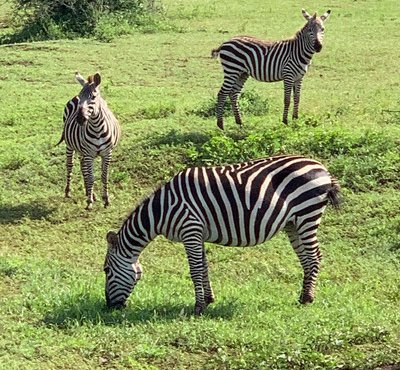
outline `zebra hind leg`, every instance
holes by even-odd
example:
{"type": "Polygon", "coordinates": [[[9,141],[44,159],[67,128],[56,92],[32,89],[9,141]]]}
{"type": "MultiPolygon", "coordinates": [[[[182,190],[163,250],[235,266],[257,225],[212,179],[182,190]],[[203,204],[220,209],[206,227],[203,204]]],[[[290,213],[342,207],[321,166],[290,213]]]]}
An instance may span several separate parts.
{"type": "Polygon", "coordinates": [[[321,255],[316,234],[318,225],[319,224],[314,221],[312,227],[308,223],[306,228],[302,227],[299,231],[293,224],[287,226],[286,230],[293,248],[299,259],[304,272],[303,285],[302,291],[299,300],[300,304],[312,303],[315,296],[315,287],[321,259],[321,255]]]}
{"type": "Polygon", "coordinates": [[[244,74],[240,75],[235,84],[230,94],[230,96],[231,102],[236,124],[241,125],[242,125],[242,122],[240,110],[238,103],[238,98],[240,95],[242,89],[249,76],[247,73],[242,73],[244,74]]]}
{"type": "Polygon", "coordinates": [[[217,125],[222,131],[224,128],[223,117],[223,113],[226,100],[227,96],[231,94],[233,87],[238,79],[239,78],[238,74],[231,75],[229,74],[225,74],[224,79],[224,81],[220,90],[218,93],[217,106],[217,125]]]}
{"type": "Polygon", "coordinates": [[[205,306],[207,306],[212,303],[213,303],[215,299],[210,280],[209,281],[208,267],[208,263],[205,248],[203,243],[203,251],[202,255],[203,263],[203,288],[204,294],[205,306]]]}
{"type": "Polygon", "coordinates": [[[70,198],[71,194],[71,189],[70,184],[71,186],[71,180],[73,165],[73,149],[67,147],[66,152],[66,169],[67,175],[65,191],[65,196],[66,198],[70,198]]]}

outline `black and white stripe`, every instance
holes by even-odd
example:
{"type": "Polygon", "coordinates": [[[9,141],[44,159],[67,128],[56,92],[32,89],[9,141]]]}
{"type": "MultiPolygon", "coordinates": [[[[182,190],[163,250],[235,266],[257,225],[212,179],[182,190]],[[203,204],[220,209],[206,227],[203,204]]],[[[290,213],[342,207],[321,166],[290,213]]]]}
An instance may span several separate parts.
{"type": "Polygon", "coordinates": [[[216,58],[219,54],[224,74],[224,81],[218,94],[217,117],[217,126],[223,130],[223,108],[228,94],[231,100],[236,123],[242,124],[240,112],[237,101],[244,84],[250,76],[260,81],[267,82],[284,81],[284,103],[283,122],[287,124],[292,88],[294,95],[293,119],[298,118],[298,111],[302,79],[306,73],[314,52],[321,52],[324,32],[324,22],[330,14],[330,9],[320,17],[315,14],[311,17],[303,8],[302,13],[308,22],[292,39],[270,42],[247,36],[238,36],[224,43],[218,48],[212,50],[212,56],[216,58]]]}
{"type": "Polygon", "coordinates": [[[66,156],[67,182],[65,190],[65,196],[70,197],[70,187],[73,164],[73,155],[75,150],[80,156],[81,168],[83,176],[87,198],[87,209],[91,209],[95,197],[93,191],[94,179],[93,166],[94,160],[97,156],[101,156],[102,160],[102,173],[101,177],[103,186],[102,197],[105,207],[109,206],[108,183],[108,171],[112,153],[120,138],[121,133],[119,124],[112,112],[108,107],[106,102],[100,95],[99,86],[101,82],[101,78],[98,73],[93,76],[89,76],[87,81],[83,79],[81,75],[77,72],[76,79],[82,86],[81,92],[67,103],[64,110],[64,127],[62,136],[60,141],[57,145],[65,140],[67,146],[66,151],[66,156]]]}
{"type": "Polygon", "coordinates": [[[219,167],[200,167],[190,168],[178,174],[138,206],[126,220],[118,233],[109,232],[107,238],[109,246],[105,261],[107,304],[111,307],[124,305],[141,273],[141,269],[138,259],[145,246],[158,235],[163,235],[170,240],[183,242],[188,256],[191,277],[194,283],[196,300],[195,313],[200,314],[207,305],[213,301],[214,297],[208,276],[208,266],[203,242],[215,243],[226,246],[253,246],[264,242],[283,229],[287,232],[293,247],[299,258],[304,271],[304,282],[300,302],[304,303],[311,302],[314,297],[314,288],[321,258],[317,237],[317,229],[328,200],[336,207],[338,203],[339,185],[319,162],[299,156],[278,156],[238,164],[219,167]]]}

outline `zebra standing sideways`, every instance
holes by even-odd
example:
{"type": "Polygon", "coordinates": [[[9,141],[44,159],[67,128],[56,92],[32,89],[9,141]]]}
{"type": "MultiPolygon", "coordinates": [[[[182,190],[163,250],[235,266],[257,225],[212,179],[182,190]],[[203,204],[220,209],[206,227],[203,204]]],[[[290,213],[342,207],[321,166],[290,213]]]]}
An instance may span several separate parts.
{"type": "Polygon", "coordinates": [[[321,257],[317,239],[317,229],[328,200],[335,206],[339,206],[339,184],[319,162],[299,156],[277,156],[243,163],[218,167],[200,167],[190,168],[178,174],[139,205],[126,220],[118,233],[111,231],[107,234],[108,247],[104,267],[106,277],[105,292],[108,307],[122,307],[139,279],[142,272],[138,259],[145,246],[158,235],[163,235],[170,240],[183,242],[186,251],[195,292],[195,314],[200,315],[208,304],[215,300],[208,275],[208,265],[204,246],[204,242],[216,243],[226,246],[254,246],[271,238],[280,230],[285,229],[304,270],[303,288],[300,298],[301,303],[313,302],[314,290],[321,257]]]}
{"type": "Polygon", "coordinates": [[[242,121],[237,99],[249,75],[259,81],[268,82],[284,81],[284,102],[283,123],[287,124],[292,88],[294,95],[293,119],[297,119],[302,79],[306,73],[314,52],[321,52],[324,33],[324,22],[330,14],[330,9],[318,18],[315,12],[311,17],[303,8],[302,13],[307,22],[303,28],[291,39],[276,41],[264,41],[250,36],[237,36],[224,43],[218,48],[212,50],[212,57],[216,58],[219,54],[224,74],[224,81],[218,94],[217,113],[217,126],[223,130],[223,108],[228,94],[231,100],[236,123],[241,125],[242,121]]]}
{"type": "Polygon", "coordinates": [[[101,82],[100,74],[89,76],[87,81],[76,71],[76,79],[82,86],[81,92],[67,103],[64,110],[64,127],[61,139],[58,144],[65,140],[67,146],[66,151],[66,156],[67,182],[65,190],[65,196],[70,197],[70,186],[73,163],[73,155],[74,151],[78,152],[80,156],[81,168],[84,181],[87,199],[87,205],[86,209],[91,209],[95,198],[93,191],[94,180],[93,167],[94,160],[97,156],[101,156],[102,160],[102,177],[103,188],[102,197],[105,207],[109,206],[108,183],[108,170],[111,159],[112,151],[117,144],[120,138],[120,125],[105,101],[100,95],[99,86],[101,82]]]}

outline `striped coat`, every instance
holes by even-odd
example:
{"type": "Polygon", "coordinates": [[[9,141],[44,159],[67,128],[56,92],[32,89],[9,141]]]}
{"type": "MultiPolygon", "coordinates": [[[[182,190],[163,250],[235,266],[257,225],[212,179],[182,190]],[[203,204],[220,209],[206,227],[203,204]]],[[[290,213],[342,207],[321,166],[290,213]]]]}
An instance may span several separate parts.
{"type": "Polygon", "coordinates": [[[104,267],[106,274],[106,298],[109,306],[123,305],[141,274],[141,269],[138,259],[145,246],[158,235],[163,235],[170,240],[183,242],[188,256],[191,276],[194,284],[196,301],[195,313],[200,315],[206,306],[215,299],[208,277],[208,266],[203,242],[215,243],[226,246],[252,246],[265,242],[282,230],[286,231],[304,269],[304,278],[303,289],[300,299],[302,303],[312,302],[314,295],[314,288],[320,260],[320,253],[316,233],[323,212],[329,200],[333,205],[338,205],[339,185],[319,162],[299,156],[278,156],[238,164],[219,167],[200,167],[190,168],[178,174],[138,206],[126,220],[118,233],[109,232],[107,238],[109,245],[104,267]]]}
{"type": "Polygon", "coordinates": [[[102,159],[102,177],[103,188],[102,197],[105,208],[109,205],[108,182],[108,171],[113,149],[114,149],[120,140],[121,132],[120,125],[112,112],[108,107],[106,102],[100,95],[99,87],[101,80],[100,75],[89,76],[88,81],[84,80],[77,72],[76,79],[82,85],[82,89],[79,95],[68,101],[65,107],[63,116],[64,124],[63,133],[59,145],[64,139],[66,143],[66,156],[67,182],[65,190],[65,196],[70,197],[71,186],[70,187],[73,164],[73,155],[75,151],[80,155],[81,161],[81,168],[83,176],[87,198],[87,209],[91,209],[95,196],[93,192],[94,178],[93,169],[94,159],[99,155],[102,159]]]}
{"type": "Polygon", "coordinates": [[[312,17],[303,9],[303,15],[307,21],[304,27],[291,39],[276,41],[266,41],[250,36],[238,36],[231,39],[212,51],[212,57],[216,58],[219,55],[224,74],[224,81],[218,94],[217,113],[217,126],[223,130],[223,109],[227,96],[230,97],[235,118],[237,124],[242,124],[240,112],[237,100],[245,83],[250,76],[259,81],[268,82],[284,81],[284,109],[282,121],[287,125],[287,121],[292,89],[294,94],[294,100],[293,119],[298,118],[298,112],[302,79],[306,73],[314,53],[321,51],[324,32],[324,21],[328,18],[330,11],[317,18],[316,12],[312,17]]]}

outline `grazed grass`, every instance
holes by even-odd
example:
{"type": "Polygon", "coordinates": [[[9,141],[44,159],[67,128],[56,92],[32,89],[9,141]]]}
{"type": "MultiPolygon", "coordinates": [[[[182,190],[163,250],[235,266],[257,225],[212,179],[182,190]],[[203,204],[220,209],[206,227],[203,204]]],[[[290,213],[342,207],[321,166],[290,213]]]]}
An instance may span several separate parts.
{"type": "MultiPolygon", "coordinates": [[[[167,20],[175,30],[120,38],[106,44],[88,40],[31,43],[0,48],[0,138],[0,283],[0,367],[41,369],[46,368],[75,369],[109,368],[124,369],[186,368],[195,369],[372,369],[379,365],[400,364],[400,289],[399,146],[400,126],[396,116],[384,112],[398,109],[400,76],[393,73],[397,68],[396,30],[399,24],[396,1],[368,2],[342,1],[332,7],[332,15],[326,26],[325,48],[315,58],[304,82],[299,121],[284,128],[281,122],[283,92],[281,84],[264,84],[249,80],[244,88],[269,104],[267,115],[244,114],[244,128],[237,127],[232,117],[226,117],[226,133],[218,131],[214,117],[200,117],[192,113],[216,96],[223,78],[219,62],[209,58],[210,50],[234,34],[250,34],[273,39],[291,36],[303,23],[298,5],[273,1],[266,6],[257,0],[238,3],[193,1],[165,2],[167,20]],[[141,258],[144,274],[125,311],[107,311],[104,306],[102,265],[105,252],[105,235],[108,229],[116,229],[136,203],[173,174],[189,165],[221,162],[283,152],[302,153],[323,161],[341,182],[346,202],[339,213],[328,209],[320,228],[320,240],[324,258],[315,303],[302,308],[297,303],[302,272],[285,236],[281,235],[261,247],[228,249],[207,244],[211,276],[217,299],[201,319],[192,318],[193,292],[183,248],[160,237],[148,247],[141,258]],[[64,147],[54,147],[61,135],[63,104],[80,89],[73,79],[75,69],[84,74],[102,72],[102,94],[123,125],[123,140],[115,152],[111,170],[111,207],[107,209],[96,203],[93,212],[86,212],[84,192],[77,164],[74,170],[72,199],[64,199],[64,147]]],[[[326,11],[326,3],[301,4],[310,10],[326,11]]]]}

